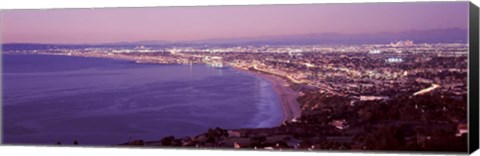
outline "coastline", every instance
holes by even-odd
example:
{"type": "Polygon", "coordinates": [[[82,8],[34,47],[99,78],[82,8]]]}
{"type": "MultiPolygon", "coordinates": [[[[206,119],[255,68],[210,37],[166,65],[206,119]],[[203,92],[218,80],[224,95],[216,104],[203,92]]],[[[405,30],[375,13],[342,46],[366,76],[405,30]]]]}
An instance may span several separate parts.
{"type": "Polygon", "coordinates": [[[289,83],[285,80],[277,76],[253,71],[234,66],[232,66],[233,69],[260,77],[267,80],[267,81],[271,82],[274,91],[279,97],[280,105],[282,109],[283,115],[283,121],[290,121],[301,116],[301,112],[300,105],[297,100],[299,96],[299,94],[288,87],[289,83]]]}
{"type": "MultiPolygon", "coordinates": [[[[257,71],[254,71],[233,65],[227,65],[235,70],[251,75],[255,77],[261,78],[271,83],[273,90],[278,97],[281,110],[282,110],[282,122],[279,126],[285,122],[289,122],[295,119],[300,117],[302,112],[299,103],[297,99],[300,95],[299,93],[293,90],[289,87],[290,83],[288,81],[281,77],[274,75],[257,71]]],[[[73,57],[81,57],[100,58],[118,60],[133,61],[136,63],[140,63],[137,61],[142,60],[142,58],[138,58],[127,56],[103,55],[98,54],[94,55],[76,55],[54,54],[32,54],[35,55],[53,55],[73,57]]],[[[165,64],[163,63],[151,63],[154,64],[165,64]]]]}
{"type": "MultiPolygon", "coordinates": [[[[289,86],[289,82],[281,77],[270,74],[253,71],[232,65],[229,65],[232,69],[259,77],[264,79],[270,82],[275,93],[279,97],[280,105],[283,115],[283,122],[290,121],[301,116],[301,112],[300,105],[297,100],[299,93],[292,90],[289,86]]],[[[76,55],[54,54],[33,54],[36,55],[55,55],[75,57],[88,57],[99,58],[119,60],[132,61],[138,62],[142,58],[138,58],[126,56],[104,55],[100,54],[92,55],[76,55]]],[[[162,63],[152,63],[155,64],[164,64],[162,63]]]]}

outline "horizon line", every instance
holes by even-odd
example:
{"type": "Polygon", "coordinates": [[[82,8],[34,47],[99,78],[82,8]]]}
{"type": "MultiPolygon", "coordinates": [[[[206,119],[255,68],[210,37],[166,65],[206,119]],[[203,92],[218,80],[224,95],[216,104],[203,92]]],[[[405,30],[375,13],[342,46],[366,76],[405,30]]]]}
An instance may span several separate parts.
{"type": "MultiPolygon", "coordinates": [[[[285,37],[292,36],[315,35],[323,35],[327,34],[346,35],[366,35],[381,34],[385,33],[390,34],[398,34],[407,32],[418,31],[446,30],[454,29],[458,29],[467,31],[467,36],[469,35],[468,32],[469,28],[450,27],[448,28],[423,29],[411,29],[397,32],[393,32],[381,31],[370,33],[352,33],[330,32],[323,32],[296,34],[291,34],[273,35],[241,37],[225,38],[217,37],[219,38],[209,38],[193,40],[175,40],[171,41],[165,40],[148,40],[126,41],[110,42],[88,43],[53,43],[31,42],[12,42],[0,43],[1,45],[12,44],[27,44],[50,45],[97,45],[120,44],[131,44],[137,42],[166,42],[162,43],[146,44],[149,45],[174,44],[232,44],[240,44],[238,43],[192,43],[195,42],[209,42],[209,40],[229,40],[246,39],[250,39],[254,40],[268,37],[285,37]]],[[[252,41],[250,42],[256,42],[252,41]]],[[[1,42],[1,37],[0,40],[1,42]]],[[[464,41],[467,42],[469,41],[464,41]]]]}

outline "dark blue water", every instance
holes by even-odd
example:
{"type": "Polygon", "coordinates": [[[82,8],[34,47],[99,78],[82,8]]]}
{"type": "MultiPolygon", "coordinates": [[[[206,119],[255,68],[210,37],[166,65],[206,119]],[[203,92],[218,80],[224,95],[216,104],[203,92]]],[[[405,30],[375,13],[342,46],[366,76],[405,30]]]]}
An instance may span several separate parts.
{"type": "Polygon", "coordinates": [[[138,64],[127,61],[107,59],[64,56],[32,55],[3,55],[3,136],[5,144],[55,144],[58,140],[64,144],[70,144],[75,140],[84,145],[107,145],[123,143],[133,139],[158,140],[168,135],[173,135],[177,137],[192,136],[205,132],[210,128],[220,127],[229,129],[238,128],[272,127],[278,125],[282,119],[278,97],[273,91],[271,84],[266,80],[229,68],[215,68],[204,65],[178,65],[138,64]]]}

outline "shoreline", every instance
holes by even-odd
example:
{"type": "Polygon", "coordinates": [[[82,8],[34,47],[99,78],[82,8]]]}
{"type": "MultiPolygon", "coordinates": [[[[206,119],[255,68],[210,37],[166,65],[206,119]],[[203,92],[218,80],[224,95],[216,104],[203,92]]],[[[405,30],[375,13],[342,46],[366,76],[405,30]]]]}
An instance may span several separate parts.
{"type": "Polygon", "coordinates": [[[299,93],[296,92],[289,88],[289,83],[285,80],[284,79],[274,75],[257,72],[246,69],[240,68],[241,67],[232,66],[232,68],[238,71],[243,72],[257,76],[266,80],[270,82],[275,93],[279,96],[280,106],[282,110],[283,114],[283,122],[290,121],[301,116],[301,112],[300,105],[297,100],[298,96],[299,98],[299,93]]]}
{"type": "MultiPolygon", "coordinates": [[[[292,121],[292,120],[301,116],[301,112],[300,105],[297,100],[299,93],[294,91],[288,86],[290,85],[288,81],[278,76],[266,73],[263,73],[246,69],[232,65],[227,65],[235,70],[249,74],[258,77],[262,78],[266,80],[272,84],[272,87],[276,95],[278,95],[281,109],[282,109],[283,116],[282,123],[292,121]]],[[[121,57],[110,55],[76,55],[54,54],[32,54],[35,55],[55,55],[60,56],[79,57],[83,57],[98,58],[118,60],[134,61],[136,64],[139,58],[133,58],[126,56],[121,57]]],[[[164,64],[162,63],[151,63],[154,64],[164,64]]],[[[143,64],[142,62],[138,64],[143,64]]]]}

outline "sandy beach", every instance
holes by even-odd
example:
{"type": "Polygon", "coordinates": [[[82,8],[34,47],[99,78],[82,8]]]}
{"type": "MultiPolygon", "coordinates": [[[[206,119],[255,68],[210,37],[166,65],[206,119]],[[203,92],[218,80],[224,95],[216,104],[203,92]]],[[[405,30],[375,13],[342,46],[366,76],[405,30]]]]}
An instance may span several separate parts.
{"type": "Polygon", "coordinates": [[[299,94],[291,89],[288,85],[288,82],[280,77],[264,73],[257,72],[237,67],[232,67],[235,69],[255,75],[266,79],[272,83],[272,86],[274,90],[279,97],[280,102],[284,118],[283,117],[283,121],[290,121],[295,118],[297,118],[301,116],[301,111],[299,103],[297,101],[299,94]]]}

